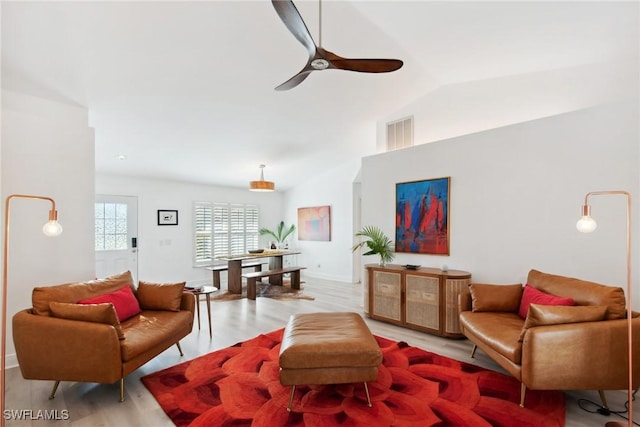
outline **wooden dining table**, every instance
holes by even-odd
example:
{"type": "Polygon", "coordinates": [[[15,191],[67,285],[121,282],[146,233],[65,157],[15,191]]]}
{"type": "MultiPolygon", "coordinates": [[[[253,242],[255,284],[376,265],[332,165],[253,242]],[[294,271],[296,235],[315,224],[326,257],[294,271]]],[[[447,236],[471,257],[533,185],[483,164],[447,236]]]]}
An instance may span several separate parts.
{"type": "MultiPolygon", "coordinates": [[[[283,260],[284,256],[300,254],[298,251],[274,250],[265,250],[261,253],[249,253],[237,255],[223,256],[216,258],[220,260],[227,261],[228,265],[228,291],[232,293],[242,294],[242,265],[243,261],[264,258],[269,258],[269,269],[272,270],[282,269],[284,264],[283,260]]],[[[282,285],[282,279],[277,276],[268,277],[270,284],[277,285],[282,285]]]]}

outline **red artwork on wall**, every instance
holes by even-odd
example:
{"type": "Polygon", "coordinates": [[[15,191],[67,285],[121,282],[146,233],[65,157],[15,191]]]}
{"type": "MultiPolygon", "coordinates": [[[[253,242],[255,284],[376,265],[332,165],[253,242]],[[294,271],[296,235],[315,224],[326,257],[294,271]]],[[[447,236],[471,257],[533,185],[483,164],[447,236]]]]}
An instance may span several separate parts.
{"type": "Polygon", "coordinates": [[[410,182],[396,184],[396,252],[419,253],[441,255],[449,255],[449,201],[450,177],[410,182]]]}

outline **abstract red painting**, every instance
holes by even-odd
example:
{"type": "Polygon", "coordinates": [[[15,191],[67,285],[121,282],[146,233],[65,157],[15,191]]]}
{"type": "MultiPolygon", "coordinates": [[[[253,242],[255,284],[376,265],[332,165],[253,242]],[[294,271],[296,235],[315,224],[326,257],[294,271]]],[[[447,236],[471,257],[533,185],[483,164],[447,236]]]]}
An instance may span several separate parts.
{"type": "Polygon", "coordinates": [[[449,255],[449,215],[450,177],[400,183],[396,184],[396,252],[432,254],[437,255],[449,255]]]}

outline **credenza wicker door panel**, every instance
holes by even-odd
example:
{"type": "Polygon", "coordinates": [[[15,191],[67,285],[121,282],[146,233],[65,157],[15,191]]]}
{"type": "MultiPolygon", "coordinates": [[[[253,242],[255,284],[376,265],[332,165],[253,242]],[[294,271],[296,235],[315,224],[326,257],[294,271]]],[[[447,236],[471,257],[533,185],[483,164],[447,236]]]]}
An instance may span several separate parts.
{"type": "Polygon", "coordinates": [[[436,330],[440,330],[440,302],[439,287],[440,281],[438,277],[422,276],[408,274],[405,277],[406,287],[405,322],[411,324],[436,330]]]}
{"type": "Polygon", "coordinates": [[[402,320],[401,315],[402,288],[401,275],[398,273],[375,271],[373,285],[373,298],[372,315],[383,317],[399,322],[402,320]]]}
{"type": "Polygon", "coordinates": [[[471,273],[455,270],[444,271],[434,268],[421,267],[410,269],[400,265],[387,265],[383,266],[370,264],[366,266],[367,272],[365,314],[374,319],[383,321],[441,336],[452,338],[465,338],[460,330],[458,316],[458,294],[471,282],[471,273]]]}
{"type": "Polygon", "coordinates": [[[458,306],[458,296],[461,291],[468,288],[470,282],[470,278],[466,278],[464,279],[447,279],[445,287],[446,301],[445,332],[453,334],[460,334],[461,332],[459,321],[458,306]]]}

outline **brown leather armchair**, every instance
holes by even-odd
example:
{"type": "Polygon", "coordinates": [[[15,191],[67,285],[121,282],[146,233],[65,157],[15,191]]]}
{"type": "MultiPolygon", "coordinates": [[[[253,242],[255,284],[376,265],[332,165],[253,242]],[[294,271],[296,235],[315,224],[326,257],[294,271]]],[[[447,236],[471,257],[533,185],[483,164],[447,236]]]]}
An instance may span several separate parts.
{"type": "Polygon", "coordinates": [[[110,384],[120,380],[120,402],[125,398],[124,377],[175,343],[182,355],[179,340],[191,332],[194,318],[195,300],[192,293],[183,292],[184,284],[159,285],[142,282],[134,289],[130,271],[106,279],[37,288],[33,290],[33,308],[19,311],[13,318],[13,337],[21,373],[25,379],[51,380],[55,382],[50,398],[54,397],[60,381],[96,382],[110,384]],[[119,321],[111,304],[94,304],[90,307],[74,303],[87,298],[104,295],[129,285],[140,305],[140,312],[127,320],[119,321]],[[95,308],[102,310],[100,316],[95,315],[95,308]],[[106,307],[114,314],[110,316],[106,307]],[[93,312],[88,317],[87,310],[93,312]]]}
{"type": "MultiPolygon", "coordinates": [[[[553,275],[531,270],[528,276],[528,285],[552,295],[571,298],[576,302],[574,307],[545,306],[533,304],[525,320],[518,313],[522,291],[517,289],[522,285],[484,285],[470,284],[469,289],[459,295],[460,324],[463,334],[474,344],[471,357],[478,347],[509,373],[521,382],[521,406],[524,406],[526,388],[537,390],[598,390],[605,406],[604,390],[623,390],[628,388],[627,323],[623,288],[607,286],[568,277],[553,275]],[[593,313],[598,312],[600,320],[594,320],[593,313]]],[[[633,382],[636,389],[640,384],[640,314],[633,312],[633,382]]]]}

